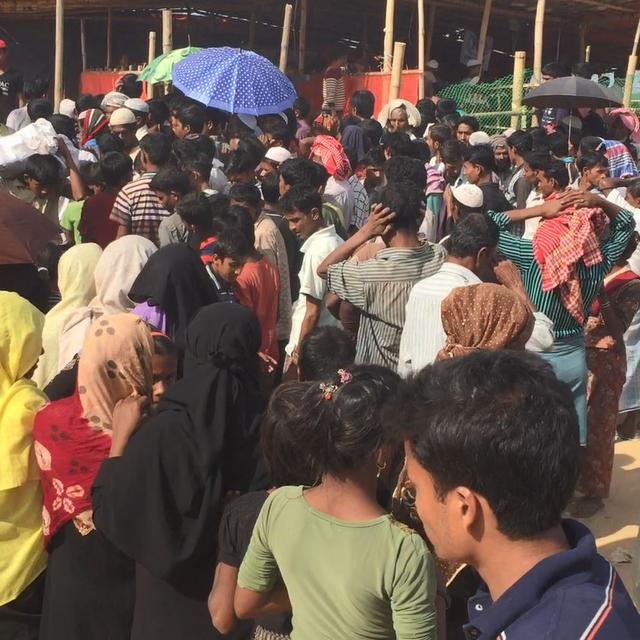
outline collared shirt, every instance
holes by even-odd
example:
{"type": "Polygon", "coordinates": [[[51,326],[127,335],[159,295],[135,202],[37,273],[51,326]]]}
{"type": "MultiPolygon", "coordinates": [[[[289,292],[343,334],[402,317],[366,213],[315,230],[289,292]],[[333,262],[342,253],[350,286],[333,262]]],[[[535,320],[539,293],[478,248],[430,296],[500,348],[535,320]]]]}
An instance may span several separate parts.
{"type": "Polygon", "coordinates": [[[149,132],[148,125],[144,124],[136,130],[136,137],[138,141],[141,141],[149,132]]]}
{"type": "Polygon", "coordinates": [[[180,215],[176,212],[162,219],[158,228],[158,233],[160,248],[170,244],[174,244],[187,243],[189,239],[189,232],[180,215]]]}
{"type": "Polygon", "coordinates": [[[332,175],[327,181],[324,193],[324,199],[329,202],[340,208],[343,215],[345,228],[347,231],[352,222],[354,216],[355,202],[355,198],[352,186],[348,180],[336,180],[332,175]]]}
{"type": "Polygon", "coordinates": [[[289,341],[285,352],[290,356],[298,345],[299,338],[306,311],[306,297],[308,296],[320,301],[320,316],[317,326],[323,326],[327,325],[340,326],[338,322],[325,306],[324,302],[327,292],[327,282],[317,274],[317,269],[327,256],[344,242],[338,235],[333,224],[317,231],[306,240],[300,250],[303,255],[302,265],[299,273],[300,289],[298,298],[293,307],[292,318],[292,328],[289,341]]]}
{"type": "Polygon", "coordinates": [[[532,639],[569,640],[637,640],[640,636],[640,617],[622,582],[610,563],[597,553],[594,537],[586,527],[577,521],[564,520],[562,525],[570,548],[547,558],[538,563],[494,602],[484,587],[468,600],[469,622],[463,628],[467,640],[528,640],[532,639]]]}
{"type": "Polygon", "coordinates": [[[159,245],[158,228],[161,221],[170,214],[161,204],[155,192],[151,190],[150,183],[155,173],[145,173],[140,178],[129,183],[123,187],[117,197],[110,219],[127,228],[128,233],[145,237],[159,245]]]}
{"type": "Polygon", "coordinates": [[[360,229],[366,222],[370,212],[370,204],[369,197],[363,185],[355,174],[350,177],[348,181],[352,185],[355,201],[354,214],[350,224],[360,229]]]}
{"type": "Polygon", "coordinates": [[[476,274],[463,266],[446,261],[435,274],[420,281],[411,290],[406,307],[406,317],[400,343],[398,373],[405,378],[434,362],[437,355],[447,341],[441,318],[441,303],[455,288],[482,283],[476,274]]]}
{"type": "Polygon", "coordinates": [[[346,261],[331,265],[328,270],[327,283],[330,290],[362,311],[356,349],[356,359],[358,363],[376,364],[397,368],[401,335],[405,320],[406,304],[413,286],[420,280],[437,272],[446,258],[446,251],[442,246],[426,243],[418,248],[389,248],[379,251],[373,259],[361,263],[346,261]]]}
{"type": "MultiPolygon", "coordinates": [[[[534,257],[532,242],[514,235],[507,230],[511,222],[507,214],[489,211],[488,216],[494,220],[500,229],[500,235],[498,247],[499,253],[514,263],[520,270],[524,286],[533,304],[539,312],[543,313],[554,323],[556,338],[573,337],[583,335],[583,328],[563,305],[557,288],[547,292],[542,291],[542,273],[540,267],[534,257]]],[[[582,261],[577,262],[577,274],[579,278],[584,310],[589,310],[599,291],[605,276],[624,251],[636,225],[631,213],[625,209],[610,221],[608,237],[601,243],[602,262],[591,267],[586,267],[582,261]]]]}

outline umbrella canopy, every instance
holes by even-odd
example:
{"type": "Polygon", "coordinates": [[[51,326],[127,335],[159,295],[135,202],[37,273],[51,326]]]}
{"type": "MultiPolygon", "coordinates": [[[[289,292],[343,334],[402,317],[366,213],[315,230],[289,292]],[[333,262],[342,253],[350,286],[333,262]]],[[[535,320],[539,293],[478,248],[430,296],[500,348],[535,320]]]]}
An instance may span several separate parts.
{"type": "Polygon", "coordinates": [[[38,255],[45,247],[51,241],[61,232],[58,226],[47,218],[33,207],[25,202],[7,193],[0,192],[0,265],[34,263],[38,255]]]}
{"type": "Polygon", "coordinates": [[[551,80],[530,91],[522,101],[525,105],[540,109],[556,107],[569,110],[579,108],[600,108],[620,105],[621,101],[608,89],[593,81],[575,76],[570,76],[551,80]]]}
{"type": "Polygon", "coordinates": [[[157,83],[170,82],[172,79],[172,72],[175,65],[191,55],[201,51],[201,47],[185,47],[187,48],[177,49],[165,54],[160,55],[150,62],[139,75],[137,79],[153,84],[157,83]]]}
{"type": "Polygon", "coordinates": [[[290,80],[267,59],[251,51],[224,47],[205,49],[174,66],[173,75],[173,84],[191,98],[208,106],[217,108],[232,113],[242,113],[257,116],[278,113],[292,106],[297,94],[290,80]]]}

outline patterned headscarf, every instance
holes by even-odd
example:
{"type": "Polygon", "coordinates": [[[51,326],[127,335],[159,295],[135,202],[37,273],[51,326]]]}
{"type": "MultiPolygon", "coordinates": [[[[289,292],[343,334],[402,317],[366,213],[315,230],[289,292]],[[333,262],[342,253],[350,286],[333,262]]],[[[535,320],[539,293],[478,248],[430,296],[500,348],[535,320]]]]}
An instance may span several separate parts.
{"type": "Polygon", "coordinates": [[[310,152],[310,157],[317,155],[321,158],[322,164],[326,169],[330,176],[332,176],[337,180],[345,180],[352,174],[352,169],[343,147],[342,144],[332,137],[327,135],[321,135],[316,137],[310,152]]]}
{"type": "Polygon", "coordinates": [[[80,114],[79,119],[82,124],[82,128],[80,144],[82,148],[91,140],[97,137],[99,133],[106,129],[108,126],[108,120],[104,113],[98,109],[90,109],[80,114]]]}
{"type": "Polygon", "coordinates": [[[523,349],[531,335],[534,323],[533,314],[518,296],[502,285],[483,283],[454,289],[442,303],[441,310],[442,324],[447,337],[446,345],[437,356],[437,360],[466,355],[477,350],[523,349]]]}
{"type": "Polygon", "coordinates": [[[616,118],[619,118],[624,126],[630,133],[630,139],[635,143],[640,144],[640,120],[634,111],[628,108],[616,108],[609,113],[607,119],[608,124],[611,125],[616,118]]]}

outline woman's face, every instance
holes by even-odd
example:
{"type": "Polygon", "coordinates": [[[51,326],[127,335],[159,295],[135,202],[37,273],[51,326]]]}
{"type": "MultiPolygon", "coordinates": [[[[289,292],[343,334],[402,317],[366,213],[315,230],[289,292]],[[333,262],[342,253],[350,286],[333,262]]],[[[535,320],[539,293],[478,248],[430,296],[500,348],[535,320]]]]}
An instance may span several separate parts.
{"type": "Polygon", "coordinates": [[[178,364],[176,356],[155,354],[152,359],[152,372],[153,376],[152,399],[152,406],[156,406],[165,394],[168,387],[176,381],[177,375],[177,368],[178,364]]]}
{"type": "Polygon", "coordinates": [[[396,108],[390,113],[388,121],[388,128],[389,132],[407,132],[409,129],[409,124],[407,114],[405,109],[400,108],[396,108]]]}

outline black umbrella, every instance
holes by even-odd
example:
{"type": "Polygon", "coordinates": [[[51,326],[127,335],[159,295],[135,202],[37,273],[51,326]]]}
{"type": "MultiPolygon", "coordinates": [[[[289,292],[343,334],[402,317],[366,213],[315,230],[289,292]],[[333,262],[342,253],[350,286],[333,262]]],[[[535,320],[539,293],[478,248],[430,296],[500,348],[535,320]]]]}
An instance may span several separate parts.
{"type": "Polygon", "coordinates": [[[576,76],[570,76],[551,80],[530,91],[523,100],[523,104],[539,109],[552,108],[558,108],[570,110],[580,108],[599,108],[622,105],[622,101],[609,89],[600,85],[596,82],[576,76]]]}

